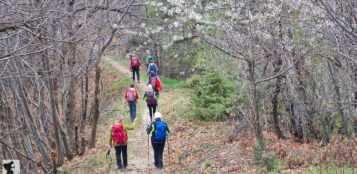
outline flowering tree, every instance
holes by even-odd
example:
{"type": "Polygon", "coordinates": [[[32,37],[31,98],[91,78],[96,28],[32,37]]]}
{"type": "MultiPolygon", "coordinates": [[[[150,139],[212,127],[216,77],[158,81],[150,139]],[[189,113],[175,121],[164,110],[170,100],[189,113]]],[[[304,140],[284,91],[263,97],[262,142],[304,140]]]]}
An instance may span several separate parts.
{"type": "MultiPolygon", "coordinates": [[[[266,130],[271,122],[273,130],[280,139],[284,137],[279,124],[283,123],[289,125],[288,128],[301,142],[303,137],[310,136],[327,140],[330,135],[327,124],[339,124],[336,129],[343,129],[342,134],[348,136],[348,120],[352,119],[353,112],[342,108],[341,102],[335,102],[333,98],[337,97],[339,101],[351,101],[349,94],[353,94],[353,90],[342,95],[339,79],[348,78],[342,82],[348,82],[349,75],[343,76],[336,68],[339,60],[323,53],[322,50],[328,50],[332,53],[344,54],[346,63],[354,61],[350,54],[354,54],[352,46],[342,47],[346,50],[331,50],[330,43],[344,35],[348,38],[353,38],[355,29],[355,18],[352,14],[337,11],[355,5],[351,2],[343,2],[310,1],[306,0],[296,1],[287,0],[281,1],[233,1],[229,0],[207,1],[183,1],[156,0],[147,2],[150,19],[146,24],[145,33],[155,35],[166,50],[171,50],[167,57],[180,58],[180,54],[190,53],[189,49],[196,49],[191,45],[210,45],[203,49],[203,58],[196,52],[189,57],[196,68],[203,64],[204,69],[220,66],[220,71],[226,71],[227,75],[235,74],[236,80],[239,85],[239,91],[249,91],[251,99],[251,110],[254,116],[254,124],[257,139],[261,139],[262,111],[266,130]],[[336,105],[328,109],[319,107],[334,102],[336,105]],[[185,50],[180,49],[183,42],[190,48],[185,50]],[[211,52],[219,50],[220,54],[206,54],[211,52]],[[245,78],[249,85],[245,85],[245,78]],[[328,123],[322,120],[330,120],[328,123]],[[340,117],[331,116],[335,114],[340,117]],[[326,128],[321,132],[322,127],[326,128]],[[351,26],[347,21],[351,21],[351,26]],[[265,93],[266,89],[270,93],[265,93]],[[335,112],[335,108],[340,111],[335,112]]],[[[352,102],[347,102],[345,106],[351,106],[352,102]]],[[[345,84],[346,87],[353,84],[345,84]]],[[[342,48],[340,44],[338,48],[342,48]]]]}

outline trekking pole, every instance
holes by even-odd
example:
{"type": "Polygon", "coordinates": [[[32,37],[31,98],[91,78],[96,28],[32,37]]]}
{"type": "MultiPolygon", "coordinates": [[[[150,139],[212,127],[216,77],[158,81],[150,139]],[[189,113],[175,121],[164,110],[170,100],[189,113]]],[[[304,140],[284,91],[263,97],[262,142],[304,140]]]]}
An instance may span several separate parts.
{"type": "MultiPolygon", "coordinates": [[[[149,138],[149,134],[148,134],[147,138],[147,142],[148,156],[148,167],[150,162],[149,159],[149,140],[150,142],[149,138]]],[[[150,120],[148,118],[147,128],[148,128],[150,124],[150,120]]],[[[148,116],[146,113],[146,118],[148,116]]]]}
{"type": "Polygon", "coordinates": [[[149,135],[148,133],[147,140],[147,145],[148,157],[147,155],[148,160],[147,158],[148,162],[147,164],[149,167],[149,135]]]}
{"type": "Polygon", "coordinates": [[[170,155],[170,151],[169,140],[169,136],[167,136],[168,152],[168,156],[169,164],[169,173],[171,173],[171,168],[170,155]]]}

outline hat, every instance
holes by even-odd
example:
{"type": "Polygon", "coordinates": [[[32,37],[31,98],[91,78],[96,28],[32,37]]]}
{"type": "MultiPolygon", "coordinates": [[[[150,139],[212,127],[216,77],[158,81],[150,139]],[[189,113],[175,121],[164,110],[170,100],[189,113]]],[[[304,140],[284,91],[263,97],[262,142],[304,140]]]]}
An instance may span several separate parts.
{"type": "Polygon", "coordinates": [[[161,113],[157,112],[154,114],[154,119],[160,118],[161,120],[162,116],[161,113]]]}
{"type": "Polygon", "coordinates": [[[148,86],[147,85],[148,91],[151,91],[149,92],[153,91],[152,85],[150,84],[148,86]]]}
{"type": "Polygon", "coordinates": [[[116,118],[118,119],[116,120],[122,120],[123,118],[119,113],[116,118]]]}

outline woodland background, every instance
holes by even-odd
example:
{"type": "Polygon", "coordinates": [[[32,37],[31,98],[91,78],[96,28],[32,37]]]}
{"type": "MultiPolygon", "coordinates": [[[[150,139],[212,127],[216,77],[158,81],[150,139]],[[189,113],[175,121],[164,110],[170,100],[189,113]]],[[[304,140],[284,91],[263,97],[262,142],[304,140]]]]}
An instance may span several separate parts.
{"type": "MultiPolygon", "coordinates": [[[[157,57],[161,76],[182,81],[184,90],[193,89],[187,96],[191,97],[190,106],[184,115],[198,125],[208,121],[220,124],[234,124],[226,133],[227,142],[240,142],[246,133],[255,137],[254,154],[257,164],[266,166],[277,157],[284,158],[288,154],[268,153],[265,138],[274,136],[281,146],[293,142],[302,144],[316,142],[322,147],[337,148],[326,153],[335,165],[352,168],[356,165],[357,101],[357,2],[353,0],[208,0],[102,0],[5,0],[0,2],[0,125],[0,159],[20,159],[24,171],[55,172],[65,161],[86,153],[86,148],[95,148],[98,118],[105,113],[107,105],[112,96],[106,94],[100,72],[109,67],[103,65],[102,57],[111,53],[123,58],[134,51],[144,62],[145,50],[150,49],[157,57]]],[[[325,162],[321,159],[317,164],[325,162]]],[[[275,148],[268,145],[268,149],[275,148]]]]}

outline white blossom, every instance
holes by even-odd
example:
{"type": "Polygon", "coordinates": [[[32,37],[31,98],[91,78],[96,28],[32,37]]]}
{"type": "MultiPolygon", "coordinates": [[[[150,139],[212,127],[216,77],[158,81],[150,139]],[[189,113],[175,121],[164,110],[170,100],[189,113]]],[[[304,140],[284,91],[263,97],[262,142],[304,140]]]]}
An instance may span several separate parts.
{"type": "Polygon", "coordinates": [[[177,21],[176,20],[173,24],[174,27],[179,27],[180,23],[177,21]]]}

